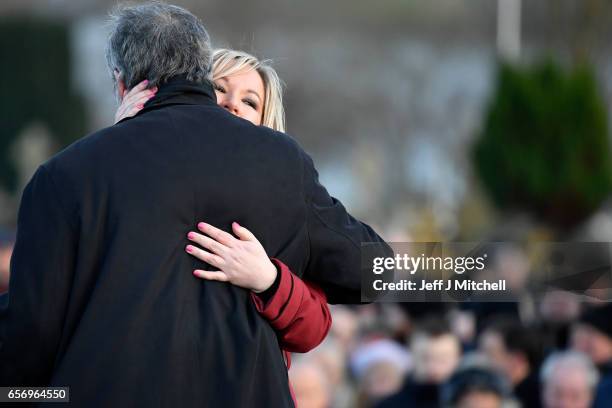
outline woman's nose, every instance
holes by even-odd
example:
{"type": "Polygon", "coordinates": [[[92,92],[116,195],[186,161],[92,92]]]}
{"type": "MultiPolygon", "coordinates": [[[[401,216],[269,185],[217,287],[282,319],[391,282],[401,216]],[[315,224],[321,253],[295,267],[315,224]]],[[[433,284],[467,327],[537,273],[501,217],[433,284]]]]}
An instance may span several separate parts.
{"type": "Polygon", "coordinates": [[[225,109],[232,113],[237,114],[239,113],[238,106],[239,106],[237,102],[232,97],[228,97],[223,101],[222,105],[225,109]]]}

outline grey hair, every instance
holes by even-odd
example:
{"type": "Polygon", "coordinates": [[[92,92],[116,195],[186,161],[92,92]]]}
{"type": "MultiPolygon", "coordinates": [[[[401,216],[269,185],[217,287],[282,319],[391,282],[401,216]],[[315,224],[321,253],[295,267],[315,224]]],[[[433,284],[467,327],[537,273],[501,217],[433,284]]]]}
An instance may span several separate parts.
{"type": "Polygon", "coordinates": [[[131,88],[146,78],[151,86],[162,84],[172,77],[182,75],[188,80],[200,84],[210,81],[212,62],[212,49],[209,35],[200,20],[190,12],[183,8],[158,2],[150,2],[145,4],[135,5],[120,5],[111,12],[110,17],[111,32],[107,42],[106,55],[107,62],[112,78],[117,71],[127,88],[131,88]]]}
{"type": "Polygon", "coordinates": [[[548,382],[553,372],[559,367],[564,367],[573,370],[577,369],[582,369],[587,377],[587,382],[590,388],[593,389],[597,386],[599,379],[599,374],[595,366],[588,356],[578,351],[562,351],[552,353],[545,361],[542,366],[540,373],[540,378],[543,384],[544,383],[548,382]]]}

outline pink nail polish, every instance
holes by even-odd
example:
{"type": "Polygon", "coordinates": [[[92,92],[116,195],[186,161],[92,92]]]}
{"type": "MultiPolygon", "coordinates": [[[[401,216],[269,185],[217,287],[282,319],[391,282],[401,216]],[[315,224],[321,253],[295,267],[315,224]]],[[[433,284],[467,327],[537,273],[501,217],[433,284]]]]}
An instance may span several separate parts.
{"type": "Polygon", "coordinates": [[[139,109],[143,109],[144,105],[143,107],[143,104],[140,104],[136,105],[136,108],[139,109]]]}
{"type": "Polygon", "coordinates": [[[199,229],[203,229],[205,228],[205,224],[203,222],[199,222],[201,223],[198,223],[198,227],[199,229]]]}
{"type": "Polygon", "coordinates": [[[186,252],[191,253],[193,252],[193,247],[190,245],[189,244],[186,248],[186,252]]]}
{"type": "Polygon", "coordinates": [[[187,235],[187,236],[189,239],[193,239],[195,236],[196,235],[192,232],[189,232],[187,235]]]}
{"type": "Polygon", "coordinates": [[[149,81],[146,79],[142,82],[146,85],[147,85],[149,81]]]}

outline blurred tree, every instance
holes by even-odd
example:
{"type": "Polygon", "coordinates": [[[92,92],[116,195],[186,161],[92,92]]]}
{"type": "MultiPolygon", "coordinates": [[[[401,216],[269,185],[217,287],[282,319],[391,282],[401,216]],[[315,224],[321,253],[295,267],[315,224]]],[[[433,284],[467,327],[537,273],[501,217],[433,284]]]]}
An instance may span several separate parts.
{"type": "Polygon", "coordinates": [[[50,129],[56,141],[61,145],[66,145],[84,134],[86,121],[83,99],[71,92],[70,56],[68,30],[65,24],[32,18],[22,19],[13,18],[0,21],[0,109],[1,124],[0,131],[0,184],[12,192],[16,187],[16,173],[14,159],[10,155],[10,147],[23,129],[33,121],[43,122],[50,129]]]}
{"type": "Polygon", "coordinates": [[[476,172],[494,203],[502,210],[524,210],[558,228],[564,229],[571,228],[590,214],[609,196],[612,186],[610,148],[605,104],[598,92],[594,75],[589,67],[582,66],[566,72],[551,60],[524,68],[502,63],[499,69],[497,87],[486,113],[484,127],[475,144],[473,157],[476,172]]]}

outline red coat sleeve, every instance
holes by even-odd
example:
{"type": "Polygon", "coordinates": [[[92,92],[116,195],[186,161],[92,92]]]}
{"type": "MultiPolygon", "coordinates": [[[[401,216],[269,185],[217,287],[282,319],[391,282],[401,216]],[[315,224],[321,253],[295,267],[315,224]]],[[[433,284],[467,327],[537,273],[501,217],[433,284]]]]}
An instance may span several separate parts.
{"type": "Polygon", "coordinates": [[[277,259],[271,258],[280,274],[280,282],[277,290],[266,303],[255,293],[251,293],[252,298],[259,313],[268,320],[277,333],[281,348],[287,351],[304,353],[311,350],[321,343],[329,331],[332,319],[325,294],[316,284],[304,281],[290,271],[286,265],[277,259]]]}

